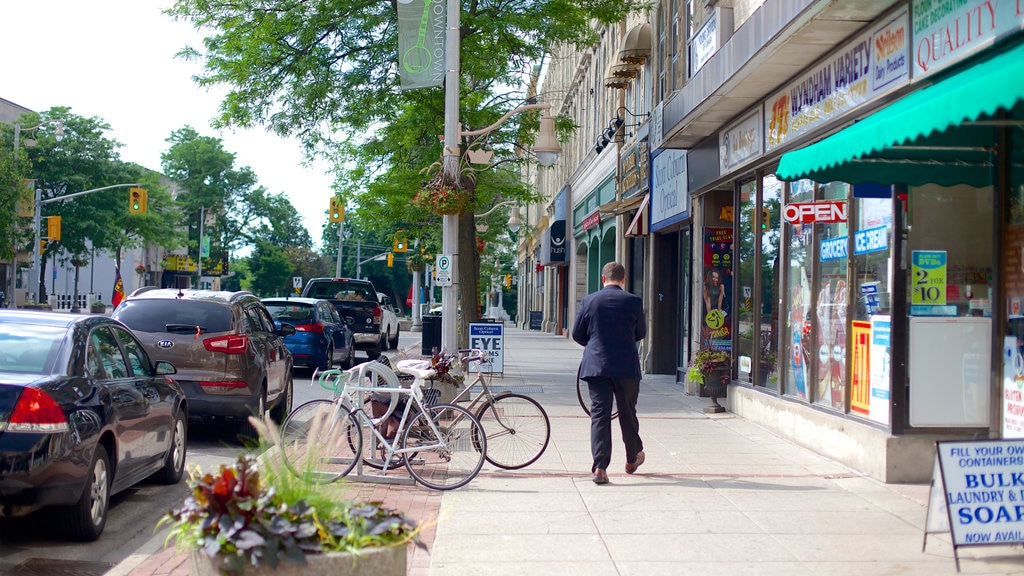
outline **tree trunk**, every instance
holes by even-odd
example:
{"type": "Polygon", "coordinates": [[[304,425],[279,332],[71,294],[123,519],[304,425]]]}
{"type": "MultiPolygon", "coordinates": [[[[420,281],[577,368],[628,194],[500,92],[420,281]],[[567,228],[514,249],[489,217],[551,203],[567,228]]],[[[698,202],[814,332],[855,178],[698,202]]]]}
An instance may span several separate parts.
{"type": "Polygon", "coordinates": [[[468,341],[469,323],[479,319],[478,303],[479,255],[476,250],[476,234],[474,216],[472,212],[464,212],[459,215],[459,237],[457,241],[459,253],[458,281],[460,290],[459,299],[462,312],[459,318],[458,335],[458,348],[468,348],[468,341]]]}

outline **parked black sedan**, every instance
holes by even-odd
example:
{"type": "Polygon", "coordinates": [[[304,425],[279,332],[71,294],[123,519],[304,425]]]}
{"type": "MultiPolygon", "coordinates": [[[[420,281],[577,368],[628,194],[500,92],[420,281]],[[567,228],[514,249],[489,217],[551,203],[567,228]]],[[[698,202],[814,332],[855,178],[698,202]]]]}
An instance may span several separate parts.
{"type": "Polygon", "coordinates": [[[25,515],[43,507],[57,507],[66,518],[67,537],[88,542],[99,538],[107,521],[109,497],[151,476],[165,484],[177,484],[183,475],[186,452],[187,407],[184,392],[168,375],[175,372],[174,366],[161,360],[154,365],[138,340],[124,325],[110,317],[0,309],[0,517],[25,515]]]}

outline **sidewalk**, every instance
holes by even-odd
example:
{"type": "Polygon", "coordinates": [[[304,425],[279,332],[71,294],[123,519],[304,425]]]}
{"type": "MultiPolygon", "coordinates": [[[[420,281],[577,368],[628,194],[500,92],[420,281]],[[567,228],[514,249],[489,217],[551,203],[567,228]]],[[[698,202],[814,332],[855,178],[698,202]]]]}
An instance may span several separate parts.
{"type": "MultiPolygon", "coordinates": [[[[616,433],[609,485],[597,486],[590,481],[589,422],[576,400],[575,373],[583,349],[563,337],[521,330],[506,323],[504,341],[504,376],[495,377],[494,385],[518,388],[538,399],[550,414],[552,433],[548,449],[536,463],[520,471],[505,471],[486,464],[481,474],[463,489],[440,493],[415,486],[358,484],[358,498],[381,500],[428,524],[422,535],[430,550],[410,549],[410,576],[485,575],[769,575],[864,575],[887,574],[937,576],[957,574],[949,534],[929,534],[922,553],[929,487],[925,485],[885,485],[819,456],[731,414],[703,414],[710,399],[687,396],[671,375],[650,375],[643,379],[638,409],[647,459],[636,475],[625,475],[622,445],[616,433]]],[[[159,534],[138,555],[128,558],[105,576],[187,576],[186,556],[162,549],[163,535],[159,534]]],[[[1019,546],[960,548],[961,574],[1024,575],[1024,553],[1019,546]]]]}

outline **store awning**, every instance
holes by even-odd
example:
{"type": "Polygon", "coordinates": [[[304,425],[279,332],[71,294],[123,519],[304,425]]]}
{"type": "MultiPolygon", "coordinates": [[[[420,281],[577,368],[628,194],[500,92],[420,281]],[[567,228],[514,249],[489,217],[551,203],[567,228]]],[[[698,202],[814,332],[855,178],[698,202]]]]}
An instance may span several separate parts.
{"type": "Polygon", "coordinates": [[[644,199],[645,195],[637,194],[632,196],[618,200],[613,200],[599,206],[599,212],[603,215],[610,215],[615,216],[626,213],[636,208],[644,199]]]}
{"type": "Polygon", "coordinates": [[[619,59],[623,62],[631,64],[643,64],[649,56],[652,48],[651,35],[651,26],[648,22],[634,26],[628,31],[623,40],[622,45],[619,51],[619,59]]]}
{"type": "Polygon", "coordinates": [[[649,194],[644,194],[643,199],[633,219],[625,232],[625,237],[637,237],[646,236],[649,232],[649,194]]]}
{"type": "Polygon", "coordinates": [[[932,85],[914,92],[829,137],[807,147],[784,154],[775,175],[785,181],[809,179],[819,182],[841,181],[851,183],[875,182],[882,184],[904,183],[914,185],[929,183],[948,185],[960,183],[983,187],[992,182],[995,130],[1000,125],[1024,125],[1024,43],[1019,43],[985,60],[950,75],[932,85]]]}

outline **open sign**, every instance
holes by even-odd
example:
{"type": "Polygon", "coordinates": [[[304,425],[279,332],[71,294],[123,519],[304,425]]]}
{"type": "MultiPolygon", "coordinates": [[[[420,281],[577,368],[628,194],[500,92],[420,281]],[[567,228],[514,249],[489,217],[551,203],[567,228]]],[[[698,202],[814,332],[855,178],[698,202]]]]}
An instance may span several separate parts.
{"type": "Polygon", "coordinates": [[[835,223],[847,221],[847,203],[843,201],[820,201],[816,202],[793,203],[785,205],[782,210],[783,219],[791,224],[822,223],[835,223]]]}

